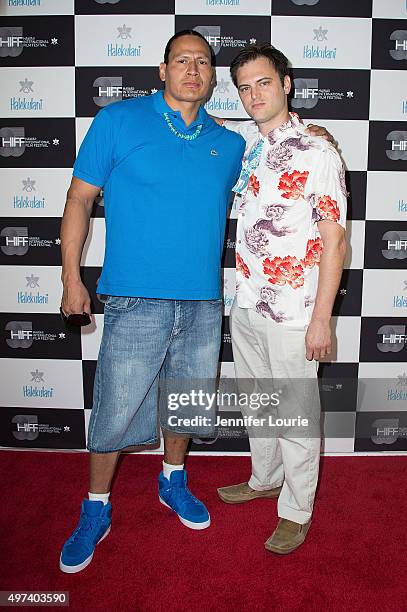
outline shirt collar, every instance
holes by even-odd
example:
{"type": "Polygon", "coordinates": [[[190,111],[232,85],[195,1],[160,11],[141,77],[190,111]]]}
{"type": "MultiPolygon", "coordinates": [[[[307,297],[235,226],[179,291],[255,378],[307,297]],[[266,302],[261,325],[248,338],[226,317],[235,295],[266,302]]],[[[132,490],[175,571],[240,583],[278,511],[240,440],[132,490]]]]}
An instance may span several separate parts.
{"type": "Polygon", "coordinates": [[[286,136],[288,131],[295,130],[301,125],[300,117],[295,113],[290,112],[288,121],[284,123],[276,128],[272,129],[265,137],[269,142],[272,145],[282,138],[286,136]]]}
{"type": "MultiPolygon", "coordinates": [[[[164,90],[160,90],[153,94],[152,95],[153,99],[154,107],[157,112],[161,114],[168,113],[171,118],[182,120],[181,112],[174,110],[169,106],[164,97],[164,90]]],[[[196,119],[186,128],[189,130],[195,127],[200,124],[205,124],[209,116],[203,106],[201,105],[198,112],[196,119]]]]}

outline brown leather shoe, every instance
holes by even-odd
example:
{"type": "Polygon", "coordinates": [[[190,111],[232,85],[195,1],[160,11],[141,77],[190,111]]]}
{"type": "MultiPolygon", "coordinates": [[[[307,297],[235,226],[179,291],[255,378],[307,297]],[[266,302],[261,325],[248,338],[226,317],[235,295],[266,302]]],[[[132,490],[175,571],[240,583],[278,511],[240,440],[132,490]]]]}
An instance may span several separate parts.
{"type": "Polygon", "coordinates": [[[233,504],[242,503],[260,498],[276,498],[278,497],[282,487],[261,491],[253,490],[247,482],[235,485],[219,488],[217,490],[220,499],[226,503],[233,504]]]}
{"type": "Polygon", "coordinates": [[[300,524],[287,519],[281,518],[275,530],[268,540],[265,543],[265,548],[273,553],[282,554],[287,554],[298,548],[304,541],[311,524],[311,520],[304,524],[300,524]]]}

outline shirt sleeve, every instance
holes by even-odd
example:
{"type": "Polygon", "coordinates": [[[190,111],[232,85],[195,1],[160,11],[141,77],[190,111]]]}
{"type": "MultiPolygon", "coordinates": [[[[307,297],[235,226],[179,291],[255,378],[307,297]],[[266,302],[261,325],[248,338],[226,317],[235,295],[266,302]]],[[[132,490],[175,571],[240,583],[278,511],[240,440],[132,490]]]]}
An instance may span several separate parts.
{"type": "Polygon", "coordinates": [[[73,176],[81,179],[95,186],[103,187],[107,180],[113,167],[114,157],[112,120],[109,113],[103,108],[95,117],[92,122],[79,149],[78,155],[73,168],[73,176]]]}
{"type": "Polygon", "coordinates": [[[323,220],[330,220],[338,223],[346,229],[347,193],[345,182],[345,172],[343,164],[339,155],[333,147],[329,146],[321,150],[316,160],[314,169],[310,174],[307,181],[304,194],[305,198],[310,202],[315,212],[314,218],[316,222],[323,220]]]}

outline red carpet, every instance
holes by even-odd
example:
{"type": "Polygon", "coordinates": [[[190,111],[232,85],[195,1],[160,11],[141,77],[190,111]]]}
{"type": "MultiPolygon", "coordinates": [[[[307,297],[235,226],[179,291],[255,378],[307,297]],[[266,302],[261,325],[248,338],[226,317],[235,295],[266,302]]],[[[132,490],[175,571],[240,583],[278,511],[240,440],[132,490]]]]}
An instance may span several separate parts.
{"type": "Polygon", "coordinates": [[[212,517],[212,526],[203,532],[188,530],[157,500],[156,477],[161,465],[161,457],[134,455],[124,457],[120,464],[113,496],[113,525],[111,533],[98,547],[92,564],[78,575],[64,575],[58,568],[59,548],[77,522],[81,498],[87,487],[87,454],[4,451],[0,453],[2,484],[0,590],[61,590],[70,592],[70,610],[133,611],[153,612],[214,611],[279,610],[286,611],[407,611],[407,554],[406,503],[407,461],[405,457],[352,457],[324,458],[313,523],[306,543],[293,554],[281,558],[267,552],[262,545],[277,523],[275,500],[260,500],[237,506],[225,506],[216,496],[216,487],[245,480],[249,473],[249,459],[238,457],[191,457],[188,462],[191,489],[207,503],[212,517]]]}

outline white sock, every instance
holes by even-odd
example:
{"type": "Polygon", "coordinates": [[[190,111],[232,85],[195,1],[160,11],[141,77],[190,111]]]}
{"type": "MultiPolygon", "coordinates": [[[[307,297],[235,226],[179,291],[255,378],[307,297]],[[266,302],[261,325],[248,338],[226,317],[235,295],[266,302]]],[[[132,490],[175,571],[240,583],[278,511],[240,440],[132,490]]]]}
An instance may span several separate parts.
{"type": "Polygon", "coordinates": [[[164,460],[163,463],[163,473],[165,478],[170,479],[170,476],[173,471],[183,470],[184,468],[184,464],[179,465],[175,465],[167,464],[164,460]]]}
{"type": "Polygon", "coordinates": [[[105,506],[107,504],[109,500],[110,492],[106,493],[96,493],[88,492],[88,496],[90,501],[102,501],[105,506]]]}

